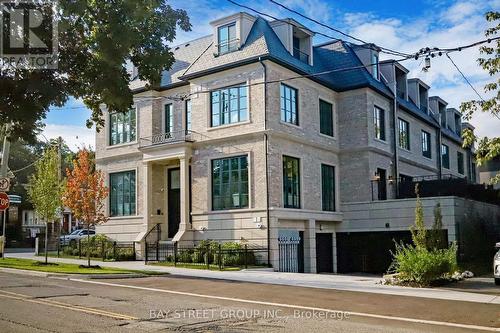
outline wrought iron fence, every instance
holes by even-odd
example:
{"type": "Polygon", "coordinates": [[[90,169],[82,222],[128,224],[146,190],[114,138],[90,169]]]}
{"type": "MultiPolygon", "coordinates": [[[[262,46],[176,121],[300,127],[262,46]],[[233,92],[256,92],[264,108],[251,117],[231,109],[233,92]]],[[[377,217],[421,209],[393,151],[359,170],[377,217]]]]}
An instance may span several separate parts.
{"type": "Polygon", "coordinates": [[[221,243],[214,241],[201,241],[197,245],[191,244],[181,244],[177,242],[146,242],[145,251],[145,257],[146,263],[153,261],[158,262],[169,263],[175,266],[179,265],[188,266],[197,266],[208,269],[217,269],[221,270],[232,267],[267,266],[268,262],[267,256],[268,252],[267,247],[254,244],[244,244],[236,242],[229,242],[221,243]]]}
{"type": "MultiPolygon", "coordinates": [[[[119,242],[101,238],[97,238],[90,237],[91,241],[89,242],[85,239],[80,239],[68,242],[58,239],[49,239],[47,245],[47,251],[51,256],[64,257],[86,258],[89,250],[90,254],[90,257],[95,260],[110,261],[128,261],[137,259],[135,243],[133,242],[119,242]]],[[[43,255],[45,252],[45,242],[44,238],[38,238],[37,255],[43,255]]]]}

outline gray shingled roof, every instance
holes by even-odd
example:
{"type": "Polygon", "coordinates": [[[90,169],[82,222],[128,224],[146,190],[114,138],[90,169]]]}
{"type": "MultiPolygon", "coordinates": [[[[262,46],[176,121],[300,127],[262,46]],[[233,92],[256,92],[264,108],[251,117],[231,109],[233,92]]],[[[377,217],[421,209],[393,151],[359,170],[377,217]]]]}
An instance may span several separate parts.
{"type": "MultiPolygon", "coordinates": [[[[364,68],[360,68],[348,70],[338,70],[341,69],[362,66],[361,62],[349,44],[340,41],[313,47],[313,57],[314,67],[295,58],[285,48],[267,20],[257,17],[247,38],[240,50],[221,55],[217,55],[216,45],[210,42],[211,36],[203,38],[205,48],[200,52],[199,56],[185,71],[181,77],[188,78],[224,69],[229,66],[247,61],[257,61],[259,57],[267,57],[293,69],[299,73],[310,74],[333,70],[339,71],[311,78],[337,91],[343,91],[363,87],[371,87],[382,93],[391,96],[390,90],[382,83],[378,81],[364,68]]],[[[170,81],[162,78],[162,83],[174,82],[172,69],[163,74],[171,77],[170,81]]],[[[199,51],[200,47],[195,48],[199,51]]],[[[175,74],[179,74],[179,70],[175,74]]]]}

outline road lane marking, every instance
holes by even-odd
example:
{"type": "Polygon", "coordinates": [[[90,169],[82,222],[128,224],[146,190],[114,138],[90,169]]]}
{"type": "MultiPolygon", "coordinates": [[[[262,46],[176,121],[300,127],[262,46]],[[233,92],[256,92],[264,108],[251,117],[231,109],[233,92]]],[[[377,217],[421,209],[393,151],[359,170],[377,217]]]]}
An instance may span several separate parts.
{"type": "Polygon", "coordinates": [[[31,296],[17,293],[0,290],[0,297],[19,300],[33,303],[38,304],[47,305],[55,307],[68,309],[74,311],[103,316],[108,317],[115,319],[126,320],[138,320],[139,318],[122,314],[111,312],[104,310],[92,308],[60,302],[46,299],[35,299],[31,296]]]}
{"type": "Polygon", "coordinates": [[[85,283],[109,286],[126,288],[149,291],[166,293],[194,297],[220,300],[237,302],[250,304],[254,304],[287,308],[331,313],[346,312],[354,316],[399,321],[422,324],[459,328],[479,330],[496,332],[500,332],[500,328],[476,325],[455,323],[437,321],[394,316],[379,315],[375,314],[331,309],[305,306],[290,304],[284,304],[272,302],[245,299],[201,294],[163,289],[119,284],[107,282],[95,281],[70,278],[68,280],[85,283]]]}

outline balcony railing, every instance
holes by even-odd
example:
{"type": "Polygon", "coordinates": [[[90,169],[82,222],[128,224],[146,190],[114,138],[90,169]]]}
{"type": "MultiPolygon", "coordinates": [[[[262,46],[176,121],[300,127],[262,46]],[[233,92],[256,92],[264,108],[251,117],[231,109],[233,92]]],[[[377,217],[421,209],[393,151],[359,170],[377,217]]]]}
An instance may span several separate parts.
{"type": "Polygon", "coordinates": [[[459,197],[500,205],[500,190],[496,190],[491,186],[486,186],[483,184],[479,184],[471,183],[467,178],[463,178],[452,175],[442,175],[441,178],[434,176],[424,176],[401,179],[398,184],[399,193],[398,198],[416,198],[415,185],[419,183],[419,191],[420,197],[458,196],[459,197]]]}
{"type": "Polygon", "coordinates": [[[155,146],[155,145],[170,144],[185,142],[194,142],[193,136],[193,132],[185,130],[186,131],[177,131],[158,134],[149,137],[145,137],[140,139],[140,148],[155,146]]]}
{"type": "Polygon", "coordinates": [[[217,49],[217,53],[215,55],[217,56],[238,50],[240,45],[239,40],[238,38],[234,38],[223,42],[216,45],[217,49]]]}
{"type": "Polygon", "coordinates": [[[293,48],[293,56],[303,62],[309,64],[309,55],[301,51],[301,50],[297,48],[293,48]]]}

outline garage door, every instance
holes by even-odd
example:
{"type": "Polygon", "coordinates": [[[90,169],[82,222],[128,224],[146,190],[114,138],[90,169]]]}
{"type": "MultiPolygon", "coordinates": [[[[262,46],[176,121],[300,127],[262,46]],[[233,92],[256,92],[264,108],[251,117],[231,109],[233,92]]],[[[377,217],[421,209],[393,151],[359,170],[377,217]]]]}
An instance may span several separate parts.
{"type": "Polygon", "coordinates": [[[393,231],[391,232],[364,232],[342,233],[337,233],[336,237],[337,243],[337,254],[338,264],[337,268],[339,273],[351,273],[355,272],[378,273],[386,273],[392,261],[391,251],[395,249],[394,241],[407,243],[411,243],[411,233],[408,231],[393,231]]]}

